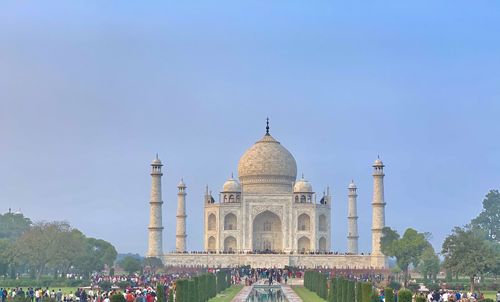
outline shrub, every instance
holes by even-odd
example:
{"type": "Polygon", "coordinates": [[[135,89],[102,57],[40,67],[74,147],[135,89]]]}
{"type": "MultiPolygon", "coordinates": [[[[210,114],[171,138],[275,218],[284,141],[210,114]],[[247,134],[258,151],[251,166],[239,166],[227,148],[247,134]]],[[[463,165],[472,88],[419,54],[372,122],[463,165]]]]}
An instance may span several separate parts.
{"type": "Polygon", "coordinates": [[[415,300],[415,302],[427,302],[427,299],[425,297],[421,296],[417,296],[415,300]]]}
{"type": "Polygon", "coordinates": [[[131,287],[131,286],[130,282],[126,281],[121,281],[117,283],[117,286],[122,289],[126,289],[130,287],[131,287]]]}
{"type": "Polygon", "coordinates": [[[405,289],[398,291],[398,302],[412,302],[412,292],[409,290],[405,289]]]}
{"type": "Polygon", "coordinates": [[[392,281],[390,282],[388,287],[389,287],[397,291],[401,288],[401,284],[399,282],[395,281],[392,281]]]}
{"type": "Polygon", "coordinates": [[[482,301],[486,302],[496,302],[494,300],[490,298],[487,298],[482,301]]]}
{"type": "Polygon", "coordinates": [[[347,292],[347,300],[348,302],[352,302],[355,301],[355,282],[351,281],[348,281],[347,292]]]}
{"type": "Polygon", "coordinates": [[[111,282],[107,281],[103,281],[99,283],[99,286],[102,290],[107,292],[111,290],[112,284],[111,282]]]}
{"type": "Polygon", "coordinates": [[[186,294],[187,288],[187,280],[183,279],[181,279],[176,281],[176,292],[175,290],[176,296],[176,302],[183,302],[187,301],[186,298],[187,292],[186,294]]]}
{"type": "Polygon", "coordinates": [[[372,285],[369,283],[362,283],[362,297],[361,301],[364,302],[369,302],[371,301],[372,289],[372,285]]]}
{"type": "Polygon", "coordinates": [[[388,287],[384,289],[384,292],[385,302],[394,302],[394,290],[392,288],[388,287]]]}
{"type": "Polygon", "coordinates": [[[197,299],[197,293],[194,280],[191,280],[191,278],[188,282],[189,300],[187,301],[192,302],[198,302],[197,299]]]}
{"type": "Polygon", "coordinates": [[[356,295],[356,300],[354,301],[358,302],[362,302],[362,284],[361,282],[357,282],[355,283],[356,291],[355,289],[356,295]]]}
{"type": "Polygon", "coordinates": [[[328,297],[327,301],[330,302],[335,302],[334,294],[335,290],[335,279],[330,279],[329,282],[329,288],[328,297]]]}
{"type": "Polygon", "coordinates": [[[335,296],[336,302],[343,302],[342,299],[342,279],[340,278],[336,278],[336,292],[335,296]]]}
{"type": "Polygon", "coordinates": [[[164,286],[159,284],[158,283],[156,291],[157,299],[156,301],[159,302],[166,302],[165,299],[165,293],[164,286]]]}
{"type": "Polygon", "coordinates": [[[126,302],[126,300],[122,293],[119,292],[111,296],[111,302],[126,302]]]}
{"type": "Polygon", "coordinates": [[[347,292],[348,290],[348,280],[344,279],[340,279],[342,280],[342,302],[348,302],[347,292]]]}
{"type": "Polygon", "coordinates": [[[407,289],[408,289],[413,292],[417,292],[420,287],[420,285],[416,283],[411,283],[407,285],[407,289]]]}

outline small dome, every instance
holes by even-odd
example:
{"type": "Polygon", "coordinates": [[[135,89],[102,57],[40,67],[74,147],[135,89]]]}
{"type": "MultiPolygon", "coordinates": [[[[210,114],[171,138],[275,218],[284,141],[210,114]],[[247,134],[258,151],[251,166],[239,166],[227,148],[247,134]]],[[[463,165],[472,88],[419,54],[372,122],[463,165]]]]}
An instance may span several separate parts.
{"type": "Polygon", "coordinates": [[[235,179],[232,177],[226,181],[223,186],[222,192],[241,192],[241,186],[239,182],[235,179]]]}
{"type": "Polygon", "coordinates": [[[381,162],[380,158],[377,158],[374,163],[373,166],[381,166],[383,167],[384,165],[382,161],[381,162]]]}
{"type": "Polygon", "coordinates": [[[162,165],[162,163],[160,159],[158,158],[158,154],[156,154],[156,158],[153,160],[152,165],[162,165]]]}
{"type": "Polygon", "coordinates": [[[356,189],[357,188],[354,182],[352,180],[348,187],[350,189],[356,189]]]}
{"type": "Polygon", "coordinates": [[[180,188],[186,188],[185,182],[184,184],[182,177],[177,187],[180,188]]]}
{"type": "Polygon", "coordinates": [[[303,177],[296,182],[295,183],[293,190],[294,193],[312,193],[313,191],[312,186],[309,181],[305,180],[303,177]]]}

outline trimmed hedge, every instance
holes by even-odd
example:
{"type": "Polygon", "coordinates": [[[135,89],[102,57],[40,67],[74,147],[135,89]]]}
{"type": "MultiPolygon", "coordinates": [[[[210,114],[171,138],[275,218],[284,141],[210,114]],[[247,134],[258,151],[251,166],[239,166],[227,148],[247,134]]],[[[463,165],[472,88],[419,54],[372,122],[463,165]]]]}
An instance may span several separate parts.
{"type": "Polygon", "coordinates": [[[356,291],[355,289],[356,294],[356,298],[355,301],[358,302],[362,302],[362,283],[358,282],[355,283],[356,291]]]}
{"type": "Polygon", "coordinates": [[[325,274],[314,271],[306,271],[304,275],[304,287],[315,293],[320,297],[329,302],[371,302],[372,291],[372,287],[371,283],[361,283],[342,278],[336,278],[328,279],[325,274]],[[363,300],[363,287],[366,287],[366,299],[363,300]]]}
{"type": "MultiPolygon", "coordinates": [[[[371,302],[372,289],[372,285],[369,283],[363,283],[361,284],[362,290],[362,297],[361,302],[371,302]]],[[[401,302],[400,300],[399,302],[401,302]]]]}
{"type": "Polygon", "coordinates": [[[354,302],[355,300],[355,282],[353,281],[348,281],[347,292],[347,301],[350,302],[354,302]]]}
{"type": "Polygon", "coordinates": [[[412,302],[412,292],[409,290],[405,289],[398,291],[398,302],[412,302]]]}
{"type": "Polygon", "coordinates": [[[394,290],[392,288],[388,287],[384,289],[384,292],[385,302],[394,302],[394,290]]]}
{"type": "MultiPolygon", "coordinates": [[[[204,302],[216,296],[217,294],[226,289],[231,285],[231,274],[227,271],[220,271],[215,274],[208,273],[188,279],[181,279],[176,281],[175,292],[175,302],[204,302]]],[[[174,290],[173,289],[170,294],[172,298],[174,294],[174,290]]]]}

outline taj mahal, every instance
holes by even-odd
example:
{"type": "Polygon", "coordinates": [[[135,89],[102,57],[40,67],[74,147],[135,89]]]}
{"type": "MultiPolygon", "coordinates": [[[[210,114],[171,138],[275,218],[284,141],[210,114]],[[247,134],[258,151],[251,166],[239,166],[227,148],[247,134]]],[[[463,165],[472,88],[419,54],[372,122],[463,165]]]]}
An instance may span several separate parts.
{"type": "Polygon", "coordinates": [[[176,241],[175,252],[163,254],[162,241],[162,195],[161,191],[162,163],[157,156],[151,164],[152,187],[151,191],[149,235],[147,257],[158,257],[168,266],[191,266],[228,267],[247,265],[254,267],[282,267],[289,266],[337,268],[385,268],[387,264],[386,257],[381,253],[380,240],[385,223],[384,178],[384,165],[379,158],[373,163],[372,234],[372,250],[370,254],[359,254],[358,249],[357,200],[356,185],[352,181],[347,188],[348,215],[347,253],[331,253],[332,199],[328,188],[320,197],[313,190],[311,183],[302,177],[297,180],[297,164],[292,154],[277,140],[270,133],[268,120],[264,136],[248,149],[239,160],[237,179],[233,175],[224,183],[220,192],[215,198],[207,186],[204,198],[204,253],[189,252],[186,247],[186,185],[182,179],[178,186],[176,222],[176,241]]]}

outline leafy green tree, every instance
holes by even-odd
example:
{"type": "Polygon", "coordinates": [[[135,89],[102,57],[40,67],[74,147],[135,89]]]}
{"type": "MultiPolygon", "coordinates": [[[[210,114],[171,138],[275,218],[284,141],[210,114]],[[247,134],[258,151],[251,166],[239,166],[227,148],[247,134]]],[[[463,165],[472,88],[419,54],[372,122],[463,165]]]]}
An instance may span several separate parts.
{"type": "Polygon", "coordinates": [[[56,246],[63,247],[53,251],[52,256],[51,265],[60,271],[64,277],[69,272],[70,268],[74,266],[78,268],[81,267],[88,267],[88,263],[82,263],[85,258],[87,249],[85,245],[86,243],[86,239],[82,232],[75,229],[71,229],[68,224],[64,229],[60,229],[55,235],[54,242],[56,246]]]}
{"type": "Polygon", "coordinates": [[[39,279],[46,270],[48,265],[56,263],[58,260],[58,253],[64,250],[59,243],[58,239],[62,233],[71,231],[69,224],[62,222],[42,222],[34,225],[27,230],[23,234],[16,242],[14,248],[17,261],[26,263],[36,271],[36,278],[39,279]]]}
{"type": "Polygon", "coordinates": [[[438,256],[435,252],[433,247],[430,244],[424,251],[421,256],[418,268],[421,273],[424,277],[425,280],[429,278],[435,281],[440,268],[440,260],[438,256]]]}
{"type": "Polygon", "coordinates": [[[424,233],[419,233],[415,230],[411,228],[407,229],[401,238],[397,232],[386,226],[383,230],[383,236],[381,239],[381,251],[387,256],[396,257],[397,265],[404,271],[404,284],[407,285],[409,264],[413,264],[416,268],[420,261],[420,257],[424,251],[430,244],[427,239],[428,234],[424,233]]]}
{"type": "Polygon", "coordinates": [[[120,267],[130,275],[141,270],[142,267],[141,260],[131,256],[127,256],[124,258],[118,263],[120,267]]]}
{"type": "Polygon", "coordinates": [[[483,201],[483,209],[481,213],[475,218],[471,222],[472,227],[478,228],[484,231],[488,240],[495,242],[500,242],[500,192],[497,190],[490,190],[483,201]]]}
{"type": "Polygon", "coordinates": [[[470,291],[474,293],[474,277],[494,269],[497,264],[495,260],[497,256],[491,245],[484,239],[484,235],[481,231],[476,229],[456,227],[450,235],[445,240],[442,247],[442,253],[445,257],[444,262],[444,267],[455,273],[469,276],[470,282],[470,291]]]}
{"type": "Polygon", "coordinates": [[[80,250],[80,255],[76,259],[75,267],[82,273],[87,276],[94,272],[99,272],[103,271],[106,265],[109,267],[113,264],[116,258],[117,253],[113,245],[108,242],[104,240],[92,238],[84,238],[75,239],[79,241],[78,246],[80,250]]]}
{"type": "Polygon", "coordinates": [[[12,263],[11,254],[12,244],[6,239],[0,239],[0,276],[4,276],[8,274],[9,268],[10,267],[12,263]]]}
{"type": "Polygon", "coordinates": [[[27,218],[22,214],[17,213],[13,213],[9,211],[9,212],[4,214],[0,214],[0,239],[16,239],[20,237],[25,231],[27,231],[32,224],[31,219],[27,218]]]}

